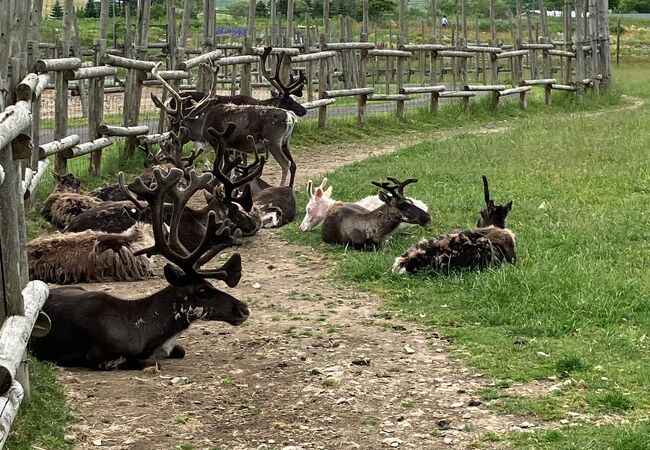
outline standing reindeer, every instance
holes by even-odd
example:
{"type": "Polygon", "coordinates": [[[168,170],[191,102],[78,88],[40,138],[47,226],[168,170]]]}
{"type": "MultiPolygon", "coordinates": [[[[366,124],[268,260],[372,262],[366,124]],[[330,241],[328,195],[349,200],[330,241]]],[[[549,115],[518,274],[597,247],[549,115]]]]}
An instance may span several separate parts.
{"type": "Polygon", "coordinates": [[[407,185],[417,182],[417,179],[409,179],[401,182],[390,176],[387,182],[372,182],[372,184],[380,188],[379,197],[385,205],[375,210],[371,211],[358,205],[349,203],[339,203],[332,206],[324,220],[321,231],[321,236],[325,242],[345,245],[349,245],[356,249],[375,250],[381,247],[392,235],[397,229],[400,223],[410,223],[425,226],[431,222],[431,216],[404,196],[404,190],[407,185]]]}
{"type": "MultiPolygon", "coordinates": [[[[299,71],[298,79],[294,80],[293,75],[290,75],[289,85],[285,85],[282,81],[279,73],[283,60],[286,56],[284,52],[280,52],[275,68],[275,73],[272,78],[266,68],[267,59],[271,52],[273,47],[266,47],[261,57],[261,68],[262,74],[276,91],[272,91],[272,97],[267,99],[259,100],[247,95],[238,95],[230,96],[214,95],[208,104],[224,104],[270,106],[283,109],[294,113],[299,117],[305,116],[308,112],[302,105],[294,100],[291,96],[303,97],[303,87],[306,80],[303,72],[299,71]]],[[[206,97],[206,93],[199,91],[184,91],[180,94],[184,97],[189,97],[195,102],[201,102],[206,97]]],[[[216,78],[218,74],[219,66],[210,68],[216,78]]],[[[170,106],[174,107],[175,98],[170,100],[170,106]]]]}
{"type": "Polygon", "coordinates": [[[297,167],[288,146],[291,135],[298,118],[293,112],[269,106],[249,105],[218,104],[211,101],[216,90],[216,77],[213,72],[210,92],[197,103],[190,97],[183,97],[166,82],[158,73],[160,63],[150,71],[154,77],[159,80],[175,100],[166,105],[152,94],[152,99],[157,106],[165,111],[170,117],[171,130],[178,131],[182,126],[189,131],[183,144],[190,140],[200,144],[209,143],[214,147],[214,137],[208,132],[209,128],[225,130],[229,123],[234,123],[237,129],[227,138],[227,146],[244,153],[250,153],[247,136],[251,135],[259,142],[269,140],[269,151],[282,168],[281,185],[284,185],[289,174],[289,186],[293,186],[297,167]]]}
{"type": "Polygon", "coordinates": [[[248,306],[227,293],[215,288],[208,280],[215,279],[223,281],[230,287],[236,287],[241,276],[241,256],[237,253],[233,254],[224,265],[216,269],[199,269],[224,249],[241,244],[241,233],[227,220],[218,222],[216,212],[209,212],[205,220],[207,225],[197,248],[189,252],[178,239],[183,209],[193,194],[209,186],[211,175],[197,176],[194,171],[190,172],[189,186],[184,189],[179,188],[179,182],[183,177],[183,171],[174,167],[165,175],[158,168],[154,172],[155,183],[150,188],[137,178],[128,197],[137,194],[151,204],[153,229],[155,244],[139,252],[143,254],[160,254],[170,262],[164,268],[164,274],[169,286],[151,295],[133,300],[123,299],[104,292],[93,292],[77,287],[53,288],[42,310],[51,318],[52,328],[46,336],[32,339],[31,350],[40,359],[54,362],[63,366],[81,366],[104,370],[117,369],[141,369],[159,358],[184,358],[185,350],[175,343],[179,335],[195,320],[200,319],[225,322],[236,326],[244,322],[249,316],[248,306]],[[166,199],[174,204],[169,233],[162,219],[166,199]]]}
{"type": "Polygon", "coordinates": [[[420,273],[445,274],[460,270],[483,270],[489,267],[496,267],[505,262],[510,263],[516,263],[516,246],[514,233],[506,227],[505,219],[512,206],[512,200],[505,205],[497,205],[490,199],[487,178],[483,176],[484,189],[486,208],[481,211],[477,229],[469,230],[459,230],[443,234],[431,239],[423,239],[400,256],[396,258],[392,268],[393,273],[420,273]]]}

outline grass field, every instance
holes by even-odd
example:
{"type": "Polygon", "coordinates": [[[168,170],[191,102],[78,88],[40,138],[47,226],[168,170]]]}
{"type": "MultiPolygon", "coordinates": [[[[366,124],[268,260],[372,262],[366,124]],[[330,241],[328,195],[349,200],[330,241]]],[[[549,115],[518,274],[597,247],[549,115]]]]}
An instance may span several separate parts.
{"type": "MultiPolygon", "coordinates": [[[[434,221],[428,229],[400,236],[380,253],[360,253],[322,245],[318,231],[304,234],[292,227],[285,236],[330,252],[341,262],[335,278],[381,294],[389,310],[437,329],[453,339],[456,357],[502,382],[497,385],[505,388],[514,382],[548,381],[550,376],[566,382],[558,391],[536,397],[506,396],[499,387],[482,393],[484,398],[495,410],[526,412],[555,430],[511,437],[519,448],[588,448],[649,449],[647,417],[650,411],[649,372],[650,292],[650,247],[647,228],[647,206],[650,193],[650,134],[646,132],[650,109],[646,104],[640,108],[596,115],[585,111],[566,114],[551,110],[517,116],[507,122],[509,129],[502,133],[476,136],[468,134],[440,142],[423,142],[392,155],[374,158],[329,174],[336,198],[351,200],[374,192],[369,181],[392,176],[420,178],[408,193],[428,203],[434,221]],[[518,237],[519,264],[481,273],[468,273],[436,278],[388,275],[392,260],[421,236],[432,236],[450,229],[472,227],[482,206],[481,174],[489,175],[493,196],[502,203],[513,198],[515,205],[508,223],[518,237]],[[569,412],[581,414],[576,427],[557,428],[569,412]],[[593,424],[612,423],[595,431],[593,424]]],[[[650,65],[646,62],[622,67],[616,73],[618,91],[650,99],[650,65]]]]}

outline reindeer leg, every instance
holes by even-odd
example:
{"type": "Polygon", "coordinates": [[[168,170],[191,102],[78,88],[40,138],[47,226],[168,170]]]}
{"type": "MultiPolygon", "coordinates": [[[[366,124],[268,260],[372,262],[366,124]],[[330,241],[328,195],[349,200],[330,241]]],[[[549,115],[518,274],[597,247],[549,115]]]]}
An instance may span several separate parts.
{"type": "Polygon", "coordinates": [[[269,151],[276,160],[280,166],[282,170],[282,174],[281,179],[280,186],[284,186],[290,166],[292,161],[287,158],[285,154],[281,144],[275,143],[270,145],[269,151]]]}
{"type": "Polygon", "coordinates": [[[288,142],[285,142],[282,146],[282,150],[285,157],[289,162],[290,179],[289,183],[289,187],[293,188],[294,184],[296,169],[297,171],[297,166],[294,160],[288,147],[288,142]]]}

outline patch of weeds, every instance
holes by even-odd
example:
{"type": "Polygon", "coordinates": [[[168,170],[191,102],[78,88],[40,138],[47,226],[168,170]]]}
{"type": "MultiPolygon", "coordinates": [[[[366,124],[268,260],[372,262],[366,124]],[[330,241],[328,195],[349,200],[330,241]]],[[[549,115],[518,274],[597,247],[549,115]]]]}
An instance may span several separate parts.
{"type": "Polygon", "coordinates": [[[502,395],[497,389],[493,388],[484,388],[479,391],[479,395],[482,400],[487,401],[494,400],[502,397],[502,395]]]}
{"type": "Polygon", "coordinates": [[[545,421],[550,421],[562,419],[565,414],[561,407],[559,398],[550,396],[546,396],[533,398],[523,397],[516,397],[503,397],[499,402],[495,402],[490,405],[495,409],[500,412],[508,414],[529,414],[545,421]]]}
{"type": "Polygon", "coordinates": [[[253,415],[258,415],[262,414],[263,410],[259,407],[254,405],[249,405],[248,407],[248,411],[253,415]]]}
{"type": "Polygon", "coordinates": [[[406,399],[401,402],[401,406],[407,408],[412,408],[414,405],[413,401],[410,399],[406,399]]]}
{"type": "Polygon", "coordinates": [[[340,332],[341,328],[336,326],[331,325],[333,326],[329,326],[326,328],[326,332],[331,334],[340,332]]]}
{"type": "Polygon", "coordinates": [[[234,382],[229,376],[223,376],[220,381],[220,386],[224,388],[226,388],[233,387],[235,383],[234,382]]]}
{"type": "Polygon", "coordinates": [[[193,444],[185,443],[187,444],[182,444],[178,447],[176,447],[180,450],[196,450],[197,448],[198,447],[194,444],[193,444]]]}
{"type": "Polygon", "coordinates": [[[555,368],[558,374],[563,377],[568,377],[572,373],[585,371],[589,368],[588,364],[584,358],[575,354],[564,356],[558,360],[555,364],[555,368]]]}
{"type": "Polygon", "coordinates": [[[495,432],[486,432],[481,436],[481,440],[488,442],[499,442],[503,440],[504,438],[503,436],[495,432]]]}
{"type": "Polygon", "coordinates": [[[173,419],[173,423],[178,424],[186,425],[187,424],[189,419],[187,417],[183,416],[175,416],[173,419]]]}
{"type": "Polygon", "coordinates": [[[297,328],[298,327],[292,326],[290,326],[282,333],[289,336],[292,336],[297,328]]]}
{"type": "Polygon", "coordinates": [[[388,368],[388,372],[397,373],[401,372],[402,370],[402,368],[401,367],[397,365],[393,365],[388,368]]]}
{"type": "Polygon", "coordinates": [[[322,382],[322,386],[327,387],[332,387],[330,388],[339,387],[340,385],[340,380],[333,378],[327,378],[322,382]]]}
{"type": "Polygon", "coordinates": [[[375,417],[367,417],[362,419],[361,424],[362,426],[371,427],[377,426],[379,423],[379,419],[375,417]]]}
{"type": "Polygon", "coordinates": [[[505,379],[497,382],[495,386],[497,387],[495,388],[503,389],[511,387],[513,382],[509,379],[505,379]]]}
{"type": "Polygon", "coordinates": [[[466,422],[464,425],[464,431],[468,431],[466,432],[472,431],[473,427],[473,424],[470,422],[466,422]]]}
{"type": "Polygon", "coordinates": [[[271,321],[273,322],[277,322],[281,320],[280,316],[274,315],[275,316],[271,316],[271,321]]]}
{"type": "Polygon", "coordinates": [[[429,432],[429,435],[432,437],[442,437],[444,435],[442,431],[436,430],[429,432]]]}
{"type": "Polygon", "coordinates": [[[310,337],[314,336],[314,333],[310,330],[304,330],[299,333],[300,336],[310,337]]]}
{"type": "Polygon", "coordinates": [[[612,391],[597,396],[593,402],[602,409],[605,410],[620,413],[630,410],[634,408],[634,403],[630,398],[619,391],[612,391]]]}

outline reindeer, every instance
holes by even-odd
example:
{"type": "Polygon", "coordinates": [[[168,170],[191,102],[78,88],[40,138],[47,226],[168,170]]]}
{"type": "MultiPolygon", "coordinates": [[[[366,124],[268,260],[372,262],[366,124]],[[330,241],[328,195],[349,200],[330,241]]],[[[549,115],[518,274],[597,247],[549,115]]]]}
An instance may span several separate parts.
{"type": "Polygon", "coordinates": [[[27,244],[30,279],[37,279],[48,283],[65,284],[85,282],[129,281],[148,279],[153,273],[150,257],[135,255],[138,251],[151,245],[152,241],[150,225],[137,223],[123,233],[106,233],[87,230],[79,233],[59,233],[34,239],[27,244]]]}
{"type": "Polygon", "coordinates": [[[516,246],[514,233],[506,227],[505,219],[512,206],[512,200],[505,205],[497,205],[490,199],[487,178],[483,176],[484,189],[486,208],[480,212],[477,228],[472,230],[458,230],[443,234],[431,239],[423,239],[400,256],[396,258],[392,268],[392,272],[401,274],[407,272],[414,273],[447,274],[453,271],[466,270],[483,270],[490,267],[496,267],[505,262],[516,264],[516,246]]]}
{"type": "Polygon", "coordinates": [[[152,99],[157,107],[165,111],[170,117],[171,130],[177,131],[182,127],[187,128],[188,133],[182,145],[191,140],[202,146],[208,143],[215,148],[215,139],[209,132],[209,127],[224,131],[229,123],[235,123],[236,129],[227,139],[227,147],[246,153],[250,153],[247,136],[251,135],[261,143],[266,138],[269,142],[269,151],[282,168],[281,186],[285,184],[288,175],[290,172],[289,187],[294,185],[296,166],[288,146],[290,137],[298,118],[293,112],[269,106],[249,105],[217,104],[210,102],[216,90],[216,78],[213,72],[210,93],[196,104],[190,97],[183,97],[158,74],[159,64],[150,71],[154,77],[159,80],[176,101],[166,105],[152,94],[152,99]]]}
{"type": "MultiPolygon", "coordinates": [[[[246,186],[251,192],[253,208],[258,212],[261,217],[261,224],[262,228],[275,228],[283,226],[291,222],[295,219],[296,209],[296,204],[295,195],[292,188],[287,186],[274,187],[261,178],[262,174],[262,169],[257,176],[250,178],[249,168],[240,166],[236,166],[234,170],[238,181],[244,179],[248,180],[246,186]]],[[[248,139],[253,149],[257,148],[254,138],[249,135],[248,139]]],[[[268,141],[264,141],[264,146],[268,151],[268,141]]]]}
{"type": "Polygon", "coordinates": [[[164,266],[164,274],[169,286],[146,297],[128,300],[102,292],[93,292],[77,287],[53,288],[42,310],[51,318],[52,328],[46,336],[31,339],[31,351],[40,359],[53,362],[63,366],[80,366],[103,370],[118,369],[141,369],[163,358],[184,358],[185,350],[175,343],[179,335],[197,319],[221,321],[237,326],[248,318],[249,310],[246,304],[213,286],[209,279],[221,280],[231,287],[235,287],[241,278],[241,256],[236,252],[218,269],[200,269],[220,252],[227,248],[241,244],[241,234],[228,220],[218,221],[215,212],[209,212],[206,219],[207,226],[197,248],[189,252],[178,239],[183,209],[193,194],[207,187],[211,178],[208,173],[200,177],[191,171],[188,188],[182,189],[177,185],[183,177],[183,171],[174,167],[167,175],[158,169],[154,171],[155,184],[150,188],[137,179],[128,198],[136,194],[144,198],[151,205],[154,240],[154,246],[139,251],[143,254],[160,254],[170,262],[164,266]],[[167,196],[175,206],[168,234],[163,219],[164,202],[167,196]]]}
{"type": "MultiPolygon", "coordinates": [[[[275,68],[275,74],[272,78],[266,68],[266,61],[272,50],[272,47],[266,47],[261,57],[261,62],[260,66],[263,75],[275,90],[271,90],[272,98],[261,100],[245,95],[240,95],[228,96],[216,95],[210,100],[209,104],[223,104],[246,105],[271,106],[293,112],[296,116],[301,117],[306,115],[308,111],[299,103],[294,100],[291,96],[303,97],[303,87],[306,80],[303,72],[299,71],[298,79],[294,80],[293,75],[290,75],[289,85],[285,85],[282,81],[279,72],[286,54],[282,51],[278,57],[275,68]]],[[[206,98],[206,93],[199,91],[182,91],[182,97],[189,97],[195,102],[200,102],[206,98]]],[[[214,65],[211,69],[216,79],[219,67],[214,65]]],[[[171,98],[170,104],[173,108],[175,99],[171,98]]]]}
{"type": "Polygon", "coordinates": [[[338,203],[332,206],[324,220],[321,231],[322,238],[325,242],[349,245],[356,249],[373,250],[380,248],[392,235],[397,229],[400,223],[404,222],[427,226],[431,220],[429,214],[416,206],[404,196],[404,190],[407,185],[417,182],[417,179],[409,179],[401,182],[392,177],[388,177],[389,182],[372,182],[372,184],[380,188],[379,197],[384,205],[376,210],[371,211],[358,205],[347,203],[338,203]]]}
{"type": "MultiPolygon", "coordinates": [[[[323,221],[327,215],[331,207],[339,202],[331,198],[332,190],[331,185],[325,190],[328,180],[326,176],[314,192],[312,179],[307,182],[307,194],[309,199],[306,208],[306,213],[300,227],[301,231],[309,231],[313,229],[323,221]]],[[[370,211],[374,211],[384,205],[378,195],[372,195],[353,203],[370,211]]],[[[428,213],[428,206],[421,201],[411,197],[407,197],[414,205],[428,213]]],[[[413,224],[405,223],[400,223],[399,228],[413,226],[413,224]]]]}
{"type": "Polygon", "coordinates": [[[41,215],[49,222],[58,228],[65,228],[74,217],[83,212],[99,204],[100,200],[80,193],[81,182],[72,174],[62,175],[52,173],[56,183],[54,191],[44,202],[41,209],[41,215]]]}

